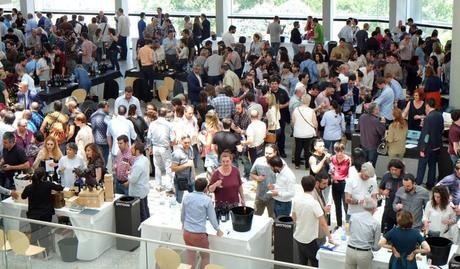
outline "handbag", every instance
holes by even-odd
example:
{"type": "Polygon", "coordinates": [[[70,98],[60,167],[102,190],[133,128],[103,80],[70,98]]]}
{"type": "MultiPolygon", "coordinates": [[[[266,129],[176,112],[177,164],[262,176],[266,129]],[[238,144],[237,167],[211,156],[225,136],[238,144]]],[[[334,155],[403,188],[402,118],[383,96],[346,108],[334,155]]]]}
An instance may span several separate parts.
{"type": "Polygon", "coordinates": [[[300,112],[300,107],[297,107],[297,110],[298,108],[299,113],[305,122],[315,130],[315,136],[313,137],[319,137],[317,128],[312,125],[314,124],[312,124],[308,121],[306,119],[303,115],[301,111],[300,112]]]}
{"type": "Polygon", "coordinates": [[[388,143],[385,138],[383,138],[377,148],[377,153],[381,155],[387,155],[388,151],[388,143]]]}
{"type": "Polygon", "coordinates": [[[264,140],[267,143],[273,144],[276,143],[277,139],[276,134],[269,132],[267,132],[264,140]]]}

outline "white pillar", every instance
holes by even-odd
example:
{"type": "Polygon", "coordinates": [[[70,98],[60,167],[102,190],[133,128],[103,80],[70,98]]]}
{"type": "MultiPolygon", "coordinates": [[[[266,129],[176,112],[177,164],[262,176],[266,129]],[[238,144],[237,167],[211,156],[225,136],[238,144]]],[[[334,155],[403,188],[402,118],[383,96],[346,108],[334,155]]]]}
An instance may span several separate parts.
{"type": "Polygon", "coordinates": [[[30,13],[32,13],[32,15],[35,11],[35,5],[34,0],[20,0],[20,9],[25,19],[26,17],[27,19],[27,14],[30,13]]]}
{"type": "Polygon", "coordinates": [[[451,69],[449,99],[449,106],[459,109],[460,107],[460,76],[457,75],[460,74],[460,61],[452,59],[458,59],[460,56],[460,1],[453,1],[453,10],[452,33],[452,46],[451,50],[452,54],[451,61],[451,69]]]}
{"type": "Polygon", "coordinates": [[[389,11],[389,28],[390,30],[397,26],[399,20],[401,20],[405,23],[407,20],[408,0],[390,0],[389,11]]]}
{"type": "Polygon", "coordinates": [[[127,17],[129,13],[129,9],[128,0],[115,0],[115,9],[116,9],[115,11],[119,9],[117,8],[122,8],[124,12],[123,12],[127,17]]]}
{"type": "Polygon", "coordinates": [[[335,0],[323,0],[322,15],[322,22],[324,29],[324,37],[325,41],[335,40],[333,36],[332,38],[333,30],[333,22],[335,11],[335,0]]]}
{"type": "Polygon", "coordinates": [[[231,5],[231,1],[227,0],[216,0],[215,3],[216,13],[215,11],[216,17],[216,32],[217,36],[222,36],[223,33],[225,33],[230,25],[228,17],[229,13],[230,15],[231,5]]]}
{"type": "Polygon", "coordinates": [[[408,2],[408,11],[407,18],[413,18],[414,20],[414,22],[419,22],[422,18],[422,14],[421,16],[422,10],[422,1],[416,0],[407,0],[408,2]]]}

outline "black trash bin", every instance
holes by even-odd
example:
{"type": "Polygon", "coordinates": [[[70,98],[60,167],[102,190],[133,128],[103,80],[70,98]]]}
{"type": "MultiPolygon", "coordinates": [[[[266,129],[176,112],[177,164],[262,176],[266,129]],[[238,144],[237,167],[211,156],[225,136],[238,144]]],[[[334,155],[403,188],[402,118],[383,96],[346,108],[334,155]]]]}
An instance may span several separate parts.
{"type": "Polygon", "coordinates": [[[452,241],[446,238],[442,237],[427,237],[426,240],[430,247],[431,251],[428,253],[427,258],[432,260],[432,265],[434,265],[438,266],[447,264],[451,247],[453,243],[452,241]]]}
{"type": "Polygon", "coordinates": [[[58,240],[59,251],[60,249],[61,258],[63,262],[75,262],[77,259],[78,239],[74,237],[68,237],[70,238],[65,238],[59,241],[58,240]]]}
{"type": "MultiPolygon", "coordinates": [[[[280,216],[275,220],[274,227],[274,259],[278,261],[288,262],[293,263],[294,261],[294,243],[293,239],[294,227],[294,223],[293,219],[289,216],[280,216]]],[[[281,266],[275,265],[274,269],[288,269],[288,267],[281,266]]]]}
{"type": "MultiPolygon", "coordinates": [[[[116,233],[126,235],[139,237],[140,233],[138,229],[140,224],[140,199],[136,197],[124,196],[114,202],[115,207],[116,233]]],[[[132,251],[139,247],[140,242],[138,241],[129,240],[118,238],[116,240],[116,246],[118,250],[132,251]]]]}
{"type": "Polygon", "coordinates": [[[452,258],[450,259],[449,266],[448,268],[451,269],[460,269],[460,255],[458,255],[454,254],[452,258]]]}

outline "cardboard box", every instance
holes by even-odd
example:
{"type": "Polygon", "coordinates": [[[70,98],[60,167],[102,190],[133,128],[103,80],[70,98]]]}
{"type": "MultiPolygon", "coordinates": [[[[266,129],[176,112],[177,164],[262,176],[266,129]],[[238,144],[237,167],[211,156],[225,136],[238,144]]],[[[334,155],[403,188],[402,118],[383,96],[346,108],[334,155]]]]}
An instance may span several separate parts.
{"type": "Polygon", "coordinates": [[[86,190],[84,190],[79,193],[78,204],[79,204],[86,207],[98,208],[102,206],[104,202],[104,191],[101,189],[94,189],[90,192],[87,188],[86,190]]]}
{"type": "Polygon", "coordinates": [[[104,193],[105,201],[108,202],[113,202],[115,196],[114,194],[114,190],[113,186],[114,186],[113,182],[113,178],[112,174],[105,174],[104,179],[104,193]]]}

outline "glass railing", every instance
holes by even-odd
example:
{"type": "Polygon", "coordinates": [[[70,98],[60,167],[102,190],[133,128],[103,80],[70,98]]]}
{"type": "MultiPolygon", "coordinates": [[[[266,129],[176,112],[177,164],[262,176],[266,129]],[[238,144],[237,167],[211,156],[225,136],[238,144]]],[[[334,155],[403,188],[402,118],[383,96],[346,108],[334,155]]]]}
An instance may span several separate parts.
{"type": "MultiPolygon", "coordinates": [[[[309,267],[277,261],[261,257],[273,257],[271,243],[271,226],[268,233],[248,232],[246,236],[236,236],[237,232],[232,230],[224,229],[224,237],[219,237],[209,234],[210,249],[205,249],[185,246],[183,242],[183,236],[181,231],[176,233],[166,228],[163,232],[143,228],[144,224],[139,227],[143,238],[84,228],[51,222],[46,222],[0,214],[0,268],[10,269],[29,268],[95,268],[99,269],[128,268],[200,268],[201,263],[219,265],[223,267],[211,267],[213,268],[246,268],[250,269],[289,268],[313,268],[309,267]],[[164,267],[164,264],[174,264],[178,267],[164,267]],[[143,237],[156,238],[160,240],[147,239],[143,237]]],[[[65,217],[60,217],[56,221],[67,224],[70,220],[65,217]]],[[[201,238],[191,238],[198,242],[201,238]]]]}

